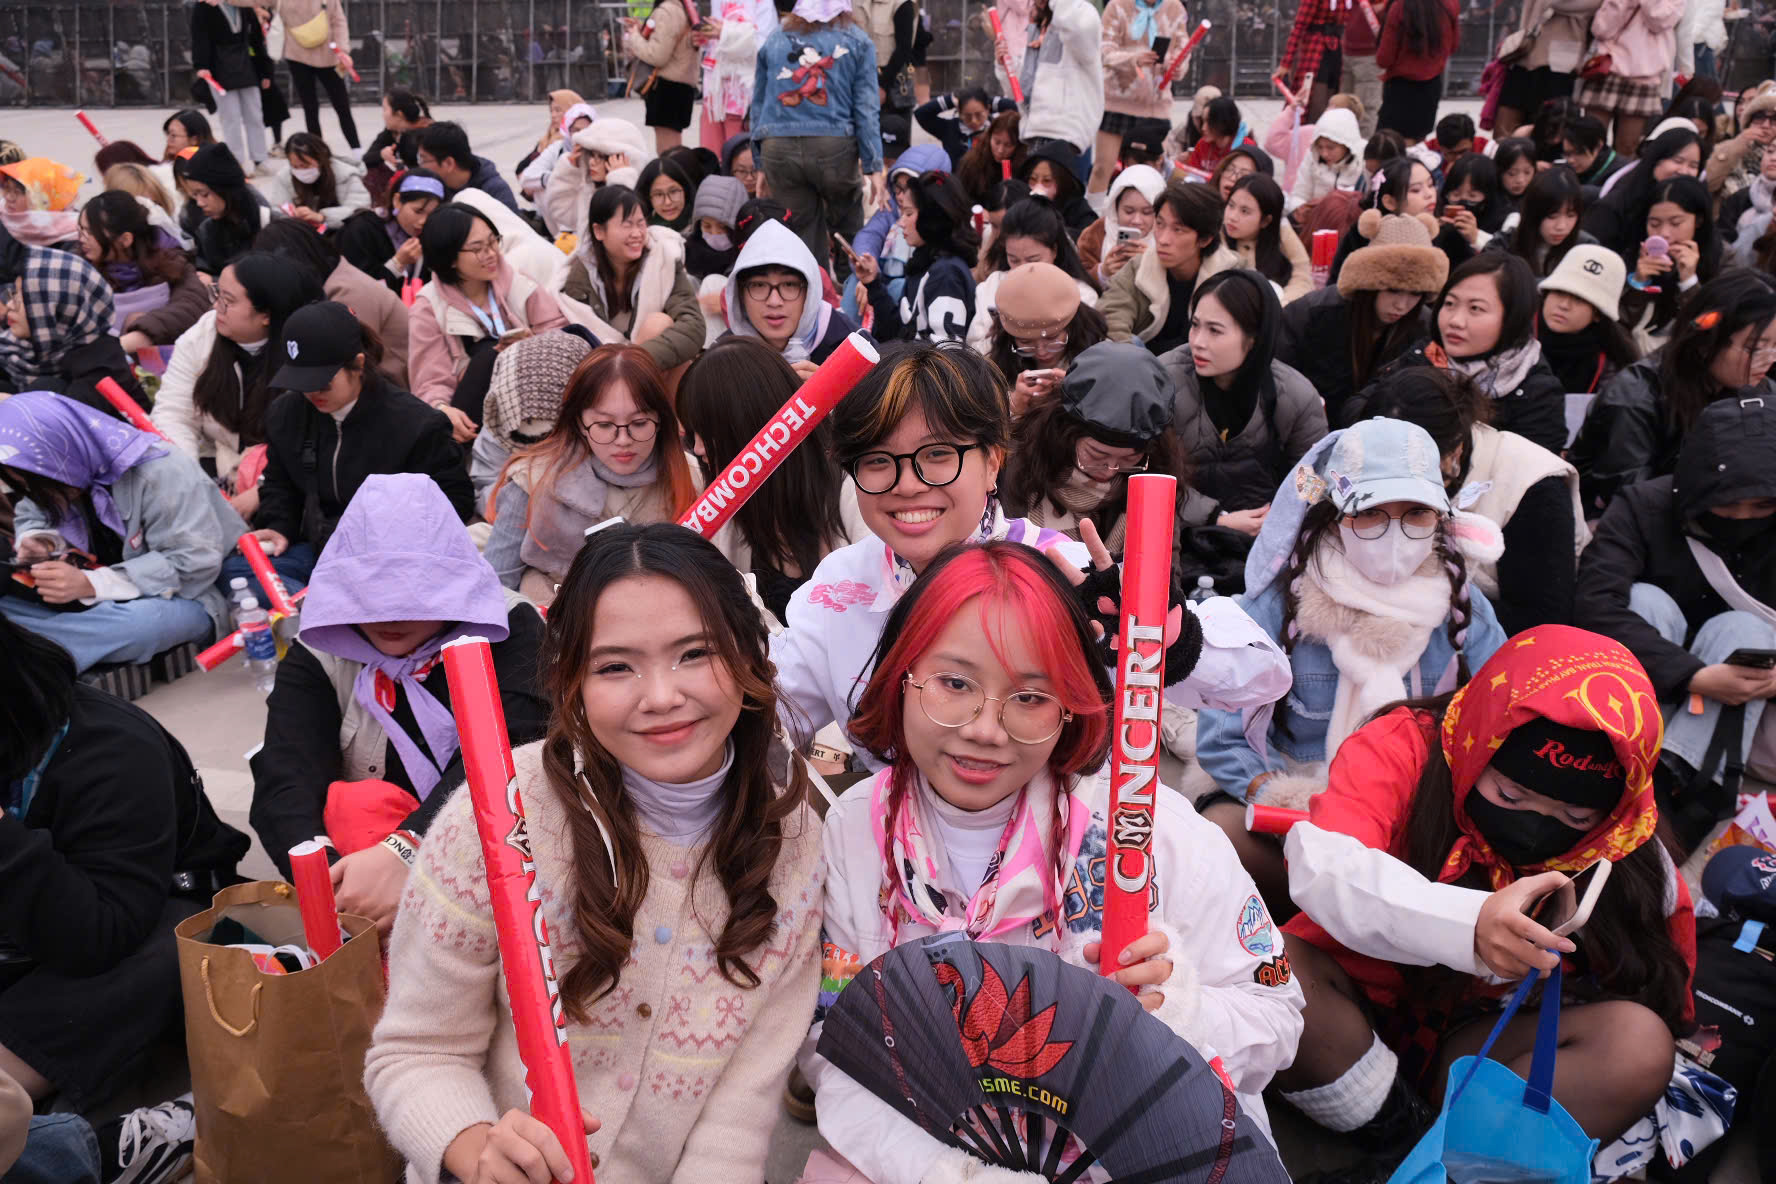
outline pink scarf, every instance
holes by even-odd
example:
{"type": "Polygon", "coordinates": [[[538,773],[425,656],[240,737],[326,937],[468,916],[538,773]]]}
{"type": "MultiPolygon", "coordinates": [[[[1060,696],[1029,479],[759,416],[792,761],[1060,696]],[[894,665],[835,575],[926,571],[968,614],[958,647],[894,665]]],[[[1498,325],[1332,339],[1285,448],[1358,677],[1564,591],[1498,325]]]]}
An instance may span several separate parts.
{"type": "MultiPolygon", "coordinates": [[[[888,795],[893,769],[881,769],[871,784],[872,833],[885,867],[898,867],[903,875],[893,900],[884,905],[897,941],[903,923],[927,924],[941,932],[964,932],[974,940],[995,940],[1056,912],[1061,894],[1052,872],[1054,864],[1045,844],[1056,797],[1055,781],[1045,769],[1022,789],[984,880],[970,899],[939,885],[943,867],[931,845],[936,829],[928,820],[926,796],[934,792],[921,774],[896,819],[892,836],[886,831],[888,795]]],[[[1061,797],[1067,858],[1062,866],[1071,868],[1090,822],[1090,809],[1069,793],[1061,797]]]]}

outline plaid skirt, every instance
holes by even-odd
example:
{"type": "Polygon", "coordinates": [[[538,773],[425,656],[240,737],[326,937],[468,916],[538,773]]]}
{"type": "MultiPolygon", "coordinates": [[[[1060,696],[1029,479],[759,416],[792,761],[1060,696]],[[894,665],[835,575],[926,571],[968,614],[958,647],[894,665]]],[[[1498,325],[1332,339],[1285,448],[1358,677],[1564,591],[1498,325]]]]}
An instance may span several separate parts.
{"type": "Polygon", "coordinates": [[[1576,97],[1582,108],[1592,112],[1608,112],[1618,116],[1640,116],[1650,118],[1658,116],[1664,108],[1664,103],[1656,86],[1613,74],[1598,78],[1581,78],[1576,97]]]}

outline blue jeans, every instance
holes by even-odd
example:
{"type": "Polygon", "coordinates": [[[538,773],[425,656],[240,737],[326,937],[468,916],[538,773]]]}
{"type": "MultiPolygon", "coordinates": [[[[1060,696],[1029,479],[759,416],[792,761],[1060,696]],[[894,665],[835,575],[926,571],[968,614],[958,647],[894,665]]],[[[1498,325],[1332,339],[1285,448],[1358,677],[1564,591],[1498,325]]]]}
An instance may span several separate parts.
{"type": "MultiPolygon", "coordinates": [[[[292,543],[282,555],[270,557],[272,565],[284,584],[287,592],[293,595],[308,583],[318,556],[312,543],[292,543]]],[[[257,579],[244,556],[236,551],[230,553],[223,561],[217,583],[225,596],[229,593],[231,579],[246,578],[261,607],[270,607],[270,598],[257,579]]]]}
{"type": "MultiPolygon", "coordinates": [[[[1737,648],[1776,649],[1776,629],[1753,614],[1729,610],[1705,621],[1687,649],[1705,664],[1719,664],[1737,648]]],[[[1702,764],[1721,712],[1721,703],[1704,697],[1702,714],[1692,715],[1688,708],[1689,695],[1683,695],[1677,704],[1666,705],[1666,725],[1663,748],[1694,769],[1702,764]]],[[[1630,608],[1671,643],[1683,646],[1688,624],[1678,604],[1663,590],[1650,584],[1636,583],[1631,586],[1630,608]]],[[[1743,760],[1756,734],[1766,700],[1752,700],[1746,703],[1740,756],[1743,760]]]]}
{"type": "Polygon", "coordinates": [[[98,1184],[101,1170],[99,1145],[92,1127],[77,1114],[53,1114],[32,1117],[24,1151],[13,1167],[0,1177],[0,1184],[98,1184]]]}
{"type": "Polygon", "coordinates": [[[1713,79],[1717,77],[1715,52],[1707,45],[1696,43],[1693,47],[1694,77],[1713,79]]]}
{"type": "Polygon", "coordinates": [[[153,596],[124,601],[105,601],[78,612],[58,612],[33,602],[11,597],[0,598],[0,612],[22,627],[58,643],[72,655],[81,673],[100,663],[144,663],[157,654],[187,642],[208,642],[214,627],[207,609],[194,600],[153,596]]]}

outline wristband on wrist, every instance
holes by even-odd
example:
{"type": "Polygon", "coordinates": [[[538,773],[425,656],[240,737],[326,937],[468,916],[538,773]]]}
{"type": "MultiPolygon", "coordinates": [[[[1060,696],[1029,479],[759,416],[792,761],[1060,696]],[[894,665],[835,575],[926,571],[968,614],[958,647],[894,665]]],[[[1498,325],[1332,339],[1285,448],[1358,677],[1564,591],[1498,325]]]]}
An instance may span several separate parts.
{"type": "Polygon", "coordinates": [[[382,845],[397,855],[410,870],[416,862],[419,839],[408,831],[398,830],[388,835],[381,841],[382,845]]]}

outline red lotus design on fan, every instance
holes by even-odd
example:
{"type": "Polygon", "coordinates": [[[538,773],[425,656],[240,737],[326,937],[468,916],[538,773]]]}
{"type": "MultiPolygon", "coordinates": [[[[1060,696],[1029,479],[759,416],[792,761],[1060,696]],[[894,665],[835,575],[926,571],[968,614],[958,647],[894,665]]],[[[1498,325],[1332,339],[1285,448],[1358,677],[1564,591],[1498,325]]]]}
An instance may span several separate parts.
{"type": "Polygon", "coordinates": [[[939,963],[935,968],[938,984],[952,991],[952,1011],[959,1028],[962,1045],[973,1067],[987,1066],[1021,1078],[1038,1078],[1056,1067],[1073,1046],[1074,1041],[1049,1042],[1057,1004],[1031,1015],[1030,985],[1027,975],[1010,994],[991,963],[983,961],[983,982],[964,1012],[964,985],[960,971],[950,963],[939,963]]]}

